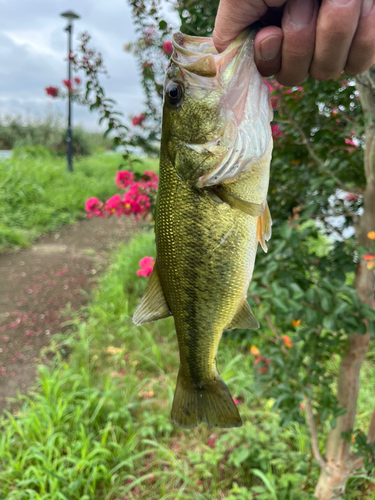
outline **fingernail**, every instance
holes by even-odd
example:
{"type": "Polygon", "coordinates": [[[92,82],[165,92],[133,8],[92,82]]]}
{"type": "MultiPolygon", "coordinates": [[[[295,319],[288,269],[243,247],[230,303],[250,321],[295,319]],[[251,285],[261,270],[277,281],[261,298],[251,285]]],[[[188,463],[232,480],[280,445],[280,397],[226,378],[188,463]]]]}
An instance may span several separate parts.
{"type": "Polygon", "coordinates": [[[270,61],[274,59],[279,55],[281,47],[281,36],[272,36],[267,38],[261,42],[259,48],[261,57],[265,61],[270,61]]]}
{"type": "Polygon", "coordinates": [[[292,0],[289,5],[288,10],[289,18],[290,22],[296,29],[300,29],[308,25],[311,21],[313,17],[315,4],[314,0],[292,0]]]}
{"type": "Polygon", "coordinates": [[[344,6],[348,4],[348,3],[352,1],[353,0],[330,0],[330,2],[337,6],[344,6]]]}
{"type": "Polygon", "coordinates": [[[374,5],[374,0],[363,0],[361,10],[361,17],[365,17],[369,15],[374,5]]]}

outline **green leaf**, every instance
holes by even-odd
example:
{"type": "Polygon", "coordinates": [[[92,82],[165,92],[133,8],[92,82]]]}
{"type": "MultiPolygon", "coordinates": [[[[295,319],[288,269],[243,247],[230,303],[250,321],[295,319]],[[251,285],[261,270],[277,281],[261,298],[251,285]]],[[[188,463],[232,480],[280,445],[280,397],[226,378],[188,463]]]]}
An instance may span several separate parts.
{"type": "Polygon", "coordinates": [[[282,311],[283,312],[289,312],[289,308],[287,307],[285,303],[278,298],[273,296],[272,301],[276,308],[282,311]]]}

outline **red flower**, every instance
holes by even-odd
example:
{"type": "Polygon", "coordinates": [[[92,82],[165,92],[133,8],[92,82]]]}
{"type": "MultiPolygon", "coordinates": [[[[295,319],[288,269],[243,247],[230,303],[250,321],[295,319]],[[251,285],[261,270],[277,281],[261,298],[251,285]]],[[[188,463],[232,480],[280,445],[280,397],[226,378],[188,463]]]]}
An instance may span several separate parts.
{"type": "Polygon", "coordinates": [[[156,182],[158,182],[159,178],[157,174],[152,171],[145,171],[143,175],[143,176],[147,176],[148,177],[152,180],[156,182]]]}
{"type": "Polygon", "coordinates": [[[116,175],[115,182],[117,186],[119,189],[123,189],[130,185],[134,182],[133,174],[131,172],[127,171],[118,171],[116,175]]]}
{"type": "Polygon", "coordinates": [[[346,194],[345,196],[345,200],[348,201],[354,201],[358,199],[358,196],[353,194],[346,194]]]}
{"type": "Polygon", "coordinates": [[[272,135],[274,139],[277,139],[283,136],[284,135],[277,124],[273,124],[275,125],[271,125],[272,135]]]}
{"type": "Polygon", "coordinates": [[[145,115],[141,113],[140,115],[136,116],[133,117],[132,121],[132,125],[135,126],[139,125],[141,126],[143,122],[146,118],[146,116],[145,115]]]}
{"type": "Polygon", "coordinates": [[[153,268],[155,263],[153,257],[147,257],[148,256],[145,257],[139,261],[139,265],[141,269],[140,268],[137,272],[137,276],[148,277],[152,274],[153,268]]]}
{"type": "Polygon", "coordinates": [[[214,438],[215,439],[211,439],[205,444],[208,446],[213,449],[215,447],[216,439],[214,438]]]}
{"type": "Polygon", "coordinates": [[[86,201],[85,208],[88,213],[88,217],[92,217],[93,215],[101,217],[104,217],[103,208],[103,204],[98,198],[94,197],[92,197],[86,201]]]}
{"type": "Polygon", "coordinates": [[[77,85],[80,85],[81,81],[82,80],[78,77],[76,77],[75,76],[74,81],[77,85]]]}
{"type": "Polygon", "coordinates": [[[366,253],[363,257],[364,260],[369,261],[375,260],[375,254],[369,253],[367,255],[366,253]]]}
{"type": "Polygon", "coordinates": [[[54,98],[56,98],[59,94],[59,89],[58,87],[50,86],[51,87],[46,87],[45,90],[47,94],[48,95],[54,98]]]}
{"type": "Polygon", "coordinates": [[[73,90],[72,89],[72,81],[70,80],[63,80],[63,84],[66,86],[69,91],[73,90]]]}
{"type": "Polygon", "coordinates": [[[164,41],[162,47],[163,50],[165,54],[170,55],[173,53],[173,46],[171,42],[169,41],[164,41]]]}
{"type": "Polygon", "coordinates": [[[116,194],[108,200],[107,201],[105,207],[104,206],[105,209],[109,215],[113,215],[115,212],[117,216],[120,216],[123,210],[123,202],[122,197],[118,194],[116,194]]]}

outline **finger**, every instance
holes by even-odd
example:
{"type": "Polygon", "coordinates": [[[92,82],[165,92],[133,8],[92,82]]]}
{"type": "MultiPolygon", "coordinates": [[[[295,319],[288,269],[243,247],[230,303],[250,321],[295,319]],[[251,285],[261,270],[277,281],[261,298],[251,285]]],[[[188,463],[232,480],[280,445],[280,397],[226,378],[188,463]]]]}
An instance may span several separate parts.
{"type": "Polygon", "coordinates": [[[311,76],[319,80],[325,80],[338,77],[346,65],[350,48],[358,23],[361,8],[362,0],[323,0],[318,16],[316,34],[316,40],[314,57],[310,69],[311,76]]]}
{"type": "Polygon", "coordinates": [[[276,74],[279,70],[281,65],[281,50],[283,39],[283,33],[280,27],[270,26],[265,28],[264,28],[258,32],[255,38],[255,61],[259,71],[264,77],[276,74]]]}
{"type": "Polygon", "coordinates": [[[279,83],[286,86],[293,86],[298,85],[303,82],[308,75],[310,66],[314,55],[316,24],[318,15],[319,5],[317,0],[289,0],[285,9],[282,22],[282,28],[284,36],[281,55],[281,70],[276,74],[276,78],[279,83]]]}
{"type": "Polygon", "coordinates": [[[359,22],[350,50],[348,59],[344,70],[352,74],[358,74],[363,72],[370,68],[375,62],[375,4],[374,0],[363,0],[359,22]]]}
{"type": "Polygon", "coordinates": [[[266,13],[269,7],[278,7],[286,3],[286,0],[269,0],[265,1],[261,0],[221,0],[219,6],[215,22],[215,26],[213,34],[213,39],[216,49],[221,52],[240,34],[243,29],[257,21],[266,13]]]}

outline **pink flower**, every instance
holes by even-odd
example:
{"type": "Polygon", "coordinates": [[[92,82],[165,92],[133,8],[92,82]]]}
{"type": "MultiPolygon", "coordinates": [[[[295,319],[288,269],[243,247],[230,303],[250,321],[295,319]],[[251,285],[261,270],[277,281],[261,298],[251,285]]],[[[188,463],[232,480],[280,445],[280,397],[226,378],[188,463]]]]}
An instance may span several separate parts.
{"type": "Polygon", "coordinates": [[[215,439],[211,439],[205,444],[208,446],[213,449],[215,447],[216,439],[214,438],[215,439]]]}
{"type": "Polygon", "coordinates": [[[237,399],[234,397],[232,397],[233,401],[234,401],[235,405],[237,405],[241,403],[241,400],[237,399]]]}
{"type": "Polygon", "coordinates": [[[152,180],[156,182],[158,182],[159,178],[157,174],[155,172],[151,171],[145,171],[143,175],[148,177],[152,180]]]}
{"type": "Polygon", "coordinates": [[[148,277],[152,274],[153,268],[155,263],[153,257],[147,257],[148,256],[145,257],[139,261],[139,265],[141,269],[140,268],[137,272],[137,276],[148,277]]]}
{"type": "Polygon", "coordinates": [[[141,126],[143,122],[146,118],[146,116],[145,115],[141,113],[140,115],[136,116],[134,116],[132,120],[132,124],[133,126],[137,126],[137,125],[141,126]]]}
{"type": "Polygon", "coordinates": [[[171,42],[169,41],[164,41],[162,47],[163,50],[165,54],[170,55],[173,53],[173,46],[171,42]]]}
{"type": "Polygon", "coordinates": [[[119,189],[123,189],[130,185],[134,182],[133,174],[131,172],[127,171],[118,171],[116,175],[115,182],[117,186],[119,189]]]}
{"type": "Polygon", "coordinates": [[[300,409],[303,410],[305,409],[306,405],[303,403],[300,404],[300,409]]]}
{"type": "Polygon", "coordinates": [[[358,196],[353,194],[346,194],[345,196],[345,200],[348,201],[354,201],[358,199],[358,196]]]}
{"type": "Polygon", "coordinates": [[[122,197],[118,194],[116,194],[108,200],[107,201],[105,207],[104,206],[105,209],[109,215],[113,215],[115,212],[117,216],[120,216],[123,210],[123,202],[122,197]]]}
{"type": "Polygon", "coordinates": [[[81,81],[82,80],[78,77],[76,77],[75,76],[74,81],[77,85],[80,85],[81,81]]]}
{"type": "Polygon", "coordinates": [[[355,146],[357,146],[355,142],[351,139],[347,139],[349,138],[345,139],[345,144],[355,146]]]}
{"type": "Polygon", "coordinates": [[[63,84],[66,86],[69,91],[73,90],[72,89],[72,81],[70,80],[63,80],[63,84]]]}
{"type": "Polygon", "coordinates": [[[85,206],[86,212],[88,212],[88,217],[92,217],[93,215],[101,217],[104,217],[103,208],[103,202],[101,202],[98,198],[94,197],[87,199],[85,206]]]}
{"type": "Polygon", "coordinates": [[[46,87],[45,90],[47,94],[48,95],[54,98],[56,98],[59,94],[59,89],[58,87],[50,86],[51,87],[46,87]]]}
{"type": "Polygon", "coordinates": [[[275,125],[271,125],[272,135],[274,139],[277,139],[283,136],[284,135],[277,124],[273,124],[275,125]]]}

